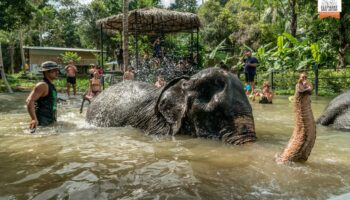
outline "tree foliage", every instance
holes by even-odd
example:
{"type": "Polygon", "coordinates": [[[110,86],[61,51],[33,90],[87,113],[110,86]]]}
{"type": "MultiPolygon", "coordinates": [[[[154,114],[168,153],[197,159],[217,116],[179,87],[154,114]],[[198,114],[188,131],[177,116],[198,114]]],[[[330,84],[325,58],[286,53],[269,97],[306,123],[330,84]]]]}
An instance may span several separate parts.
{"type": "Polygon", "coordinates": [[[33,8],[32,4],[30,4],[30,2],[26,0],[18,0],[14,1],[12,0],[1,0],[0,3],[0,30],[11,30],[18,27],[23,25],[29,23],[32,18],[33,18],[32,14],[33,8]]]}
{"type": "MultiPolygon", "coordinates": [[[[310,67],[310,63],[315,62],[325,68],[342,68],[348,66],[350,61],[349,45],[350,39],[350,1],[342,1],[343,11],[341,21],[329,18],[320,20],[317,11],[317,1],[311,0],[212,0],[200,1],[204,4],[198,5],[196,0],[175,0],[169,9],[197,13],[201,21],[202,26],[200,36],[200,42],[207,54],[208,66],[212,66],[222,60],[227,61],[229,65],[240,65],[239,61],[244,49],[250,48],[259,55],[262,60],[267,59],[266,66],[260,68],[266,70],[279,68],[289,68],[310,67]]],[[[92,48],[101,48],[101,33],[99,27],[96,27],[96,20],[122,13],[123,0],[93,0],[88,4],[81,4],[79,0],[0,0],[0,29],[2,33],[3,46],[7,47],[11,46],[18,47],[18,31],[22,30],[24,38],[24,44],[30,46],[46,46],[92,48]]],[[[163,36],[169,45],[169,49],[173,49],[184,54],[188,54],[190,36],[183,34],[163,36]]],[[[112,58],[117,45],[122,43],[120,34],[106,36],[102,33],[102,40],[108,56],[107,60],[112,58]]],[[[130,10],[146,7],[161,6],[161,0],[140,0],[136,1],[130,0],[129,5],[130,10]]],[[[150,51],[150,45],[156,36],[152,37],[142,36],[139,41],[139,46],[146,50],[150,51]]],[[[9,65],[9,51],[3,48],[5,66],[9,65]]],[[[131,37],[129,44],[130,50],[134,51],[134,44],[135,40],[131,37]]],[[[18,50],[14,54],[20,61],[18,50]]]]}
{"type": "Polygon", "coordinates": [[[70,62],[68,61],[74,61],[72,62],[79,63],[81,59],[81,57],[75,52],[66,52],[63,54],[61,54],[61,58],[64,64],[65,62],[66,64],[70,62]]]}

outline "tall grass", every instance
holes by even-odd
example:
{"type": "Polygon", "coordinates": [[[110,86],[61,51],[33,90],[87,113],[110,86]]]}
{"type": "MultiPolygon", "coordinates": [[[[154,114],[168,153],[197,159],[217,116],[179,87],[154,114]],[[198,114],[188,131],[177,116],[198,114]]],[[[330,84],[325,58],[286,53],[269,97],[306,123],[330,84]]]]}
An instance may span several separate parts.
{"type": "MultiPolygon", "coordinates": [[[[25,76],[21,73],[16,74],[12,75],[7,75],[7,78],[10,85],[14,90],[21,88],[21,89],[30,90],[41,80],[42,80],[42,77],[33,75],[25,76]]],[[[77,77],[77,91],[80,92],[84,92],[88,89],[89,85],[89,77],[87,76],[85,77],[77,77]]],[[[54,84],[59,92],[65,92],[66,90],[66,86],[67,82],[65,77],[60,77],[54,81],[54,84]]],[[[5,86],[2,79],[0,79],[0,92],[7,92],[7,88],[5,86]]]]}

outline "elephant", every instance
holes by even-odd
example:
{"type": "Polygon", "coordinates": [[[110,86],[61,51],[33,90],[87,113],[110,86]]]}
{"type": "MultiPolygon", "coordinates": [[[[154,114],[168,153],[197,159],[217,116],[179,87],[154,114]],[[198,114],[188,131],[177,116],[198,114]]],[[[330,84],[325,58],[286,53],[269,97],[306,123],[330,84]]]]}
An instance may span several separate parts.
{"type": "MultiPolygon", "coordinates": [[[[286,147],[283,151],[281,155],[277,158],[277,162],[281,163],[296,162],[306,162],[312,150],[315,143],[316,137],[316,124],[312,113],[310,96],[312,92],[313,88],[311,84],[307,82],[303,84],[301,78],[295,88],[294,103],[294,112],[295,124],[294,128],[293,133],[286,147]]],[[[305,74],[301,74],[300,77],[306,76],[305,74]]]]}
{"type": "Polygon", "coordinates": [[[350,90],[347,91],[339,95],[332,100],[330,102],[327,106],[322,114],[318,119],[316,123],[319,124],[326,126],[330,126],[336,129],[349,130],[350,130],[350,90]]]}
{"type": "Polygon", "coordinates": [[[92,101],[87,111],[86,116],[87,122],[100,127],[112,127],[131,126],[142,130],[148,134],[157,134],[174,136],[178,134],[190,135],[194,137],[200,137],[217,139],[229,144],[237,145],[248,143],[255,142],[256,138],[254,120],[252,112],[252,108],[247,97],[244,92],[243,85],[236,75],[218,68],[206,68],[191,76],[183,76],[175,78],[159,89],[150,83],[135,81],[124,81],[111,86],[105,90],[92,101]]]}

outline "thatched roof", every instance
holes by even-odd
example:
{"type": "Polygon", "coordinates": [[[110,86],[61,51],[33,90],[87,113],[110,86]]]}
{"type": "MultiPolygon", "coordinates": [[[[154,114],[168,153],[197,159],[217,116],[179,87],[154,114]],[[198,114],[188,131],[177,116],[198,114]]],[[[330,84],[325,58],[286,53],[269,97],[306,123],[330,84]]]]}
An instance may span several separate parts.
{"type": "MultiPolygon", "coordinates": [[[[166,33],[185,32],[189,31],[194,30],[200,27],[200,23],[199,19],[197,15],[192,13],[184,12],[173,11],[164,9],[154,8],[144,8],[130,11],[128,20],[129,22],[129,30],[130,34],[135,33],[136,29],[139,34],[144,34],[153,35],[159,33],[166,33]]],[[[99,28],[102,25],[103,30],[108,33],[112,33],[121,32],[123,27],[122,26],[123,14],[119,14],[117,15],[111,16],[97,21],[96,24],[99,28]]]]}

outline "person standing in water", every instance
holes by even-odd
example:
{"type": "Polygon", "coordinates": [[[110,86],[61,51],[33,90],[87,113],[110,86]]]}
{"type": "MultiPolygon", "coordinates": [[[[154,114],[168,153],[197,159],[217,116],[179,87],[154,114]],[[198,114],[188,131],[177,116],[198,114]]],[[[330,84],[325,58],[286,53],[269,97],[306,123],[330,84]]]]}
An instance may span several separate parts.
{"type": "Polygon", "coordinates": [[[27,110],[31,118],[30,127],[32,134],[38,126],[46,126],[54,123],[57,119],[57,92],[55,87],[52,82],[58,77],[59,72],[57,63],[51,61],[47,61],[43,63],[42,62],[40,72],[42,72],[44,77],[43,80],[36,84],[36,85],[29,95],[26,101],[27,110]]]}
{"type": "Polygon", "coordinates": [[[246,50],[245,53],[243,61],[245,63],[244,66],[245,77],[246,83],[250,85],[252,89],[252,92],[254,92],[255,88],[255,84],[254,79],[256,75],[256,69],[258,65],[258,59],[252,56],[252,52],[250,50],[246,50]]]}
{"type": "Polygon", "coordinates": [[[65,68],[66,73],[67,77],[67,90],[68,98],[70,95],[70,86],[73,86],[74,97],[76,94],[76,77],[77,69],[75,65],[74,67],[74,63],[73,60],[70,60],[65,68]]]}

